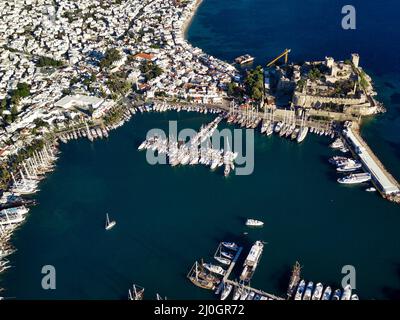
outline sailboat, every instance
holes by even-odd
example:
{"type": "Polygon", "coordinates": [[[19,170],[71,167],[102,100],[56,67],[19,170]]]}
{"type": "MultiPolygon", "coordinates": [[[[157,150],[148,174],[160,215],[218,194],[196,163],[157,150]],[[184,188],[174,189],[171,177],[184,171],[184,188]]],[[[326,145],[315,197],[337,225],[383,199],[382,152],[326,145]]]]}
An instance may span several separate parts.
{"type": "Polygon", "coordinates": [[[108,230],[112,229],[116,224],[116,221],[110,221],[108,213],[106,215],[106,220],[105,229],[108,230]]]}

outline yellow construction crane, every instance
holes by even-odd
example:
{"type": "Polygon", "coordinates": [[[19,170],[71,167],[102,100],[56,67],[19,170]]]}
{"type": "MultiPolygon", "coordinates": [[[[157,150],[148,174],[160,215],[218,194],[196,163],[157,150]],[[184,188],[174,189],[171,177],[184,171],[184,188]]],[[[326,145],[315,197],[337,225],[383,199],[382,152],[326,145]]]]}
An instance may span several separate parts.
{"type": "Polygon", "coordinates": [[[291,49],[285,49],[285,51],[273,60],[267,64],[267,67],[270,67],[271,66],[280,59],[280,58],[285,57],[285,64],[287,64],[288,60],[288,55],[291,51],[291,49]]]}

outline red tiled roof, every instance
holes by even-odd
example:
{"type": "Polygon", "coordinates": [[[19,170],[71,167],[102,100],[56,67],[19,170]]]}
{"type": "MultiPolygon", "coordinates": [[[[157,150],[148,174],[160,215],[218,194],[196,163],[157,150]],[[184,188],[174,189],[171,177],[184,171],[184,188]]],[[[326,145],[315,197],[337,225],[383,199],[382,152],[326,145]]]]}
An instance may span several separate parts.
{"type": "Polygon", "coordinates": [[[154,56],[151,54],[143,53],[139,53],[135,55],[134,58],[139,58],[147,60],[152,60],[154,56]]]}

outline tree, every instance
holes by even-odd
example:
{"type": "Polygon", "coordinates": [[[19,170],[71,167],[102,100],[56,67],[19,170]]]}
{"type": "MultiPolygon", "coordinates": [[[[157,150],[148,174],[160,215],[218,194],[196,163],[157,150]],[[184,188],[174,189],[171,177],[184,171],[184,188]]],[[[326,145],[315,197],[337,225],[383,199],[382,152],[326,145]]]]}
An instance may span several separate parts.
{"type": "Polygon", "coordinates": [[[0,115],[2,115],[3,111],[5,111],[7,107],[7,102],[6,98],[5,98],[1,100],[0,107],[0,115]]]}
{"type": "Polygon", "coordinates": [[[162,68],[152,62],[148,61],[147,61],[140,66],[140,71],[143,73],[146,80],[147,81],[148,81],[155,78],[159,76],[164,72],[162,68]]]}
{"type": "Polygon", "coordinates": [[[14,121],[15,120],[17,115],[18,115],[19,112],[18,111],[17,105],[14,104],[12,107],[10,113],[11,111],[12,121],[14,121]]]}
{"type": "Polygon", "coordinates": [[[26,83],[19,83],[17,86],[17,91],[19,96],[22,97],[28,97],[30,94],[30,85],[29,85],[26,83]]]}
{"type": "Polygon", "coordinates": [[[252,92],[251,98],[255,100],[260,101],[262,99],[263,95],[262,91],[257,87],[254,87],[253,91],[252,92]]]}
{"type": "Polygon", "coordinates": [[[261,66],[257,66],[256,69],[249,71],[246,77],[244,82],[246,90],[247,95],[248,95],[253,99],[259,101],[262,99],[263,95],[264,87],[264,83],[263,70],[261,66]]]}
{"type": "Polygon", "coordinates": [[[43,120],[39,118],[35,118],[33,122],[37,128],[42,127],[47,127],[48,125],[48,123],[43,120]]]}
{"type": "Polygon", "coordinates": [[[20,98],[21,99],[19,95],[14,93],[15,94],[12,94],[10,101],[11,105],[14,107],[18,106],[20,102],[20,98]]]}
{"type": "Polygon", "coordinates": [[[41,57],[37,60],[36,65],[39,67],[47,67],[45,66],[53,67],[57,67],[57,68],[65,66],[63,65],[65,64],[61,61],[57,60],[47,57],[41,57]]]}
{"type": "Polygon", "coordinates": [[[111,49],[107,49],[103,58],[100,62],[100,68],[103,70],[110,67],[113,63],[121,59],[122,58],[120,53],[117,49],[113,48],[111,49]]]}

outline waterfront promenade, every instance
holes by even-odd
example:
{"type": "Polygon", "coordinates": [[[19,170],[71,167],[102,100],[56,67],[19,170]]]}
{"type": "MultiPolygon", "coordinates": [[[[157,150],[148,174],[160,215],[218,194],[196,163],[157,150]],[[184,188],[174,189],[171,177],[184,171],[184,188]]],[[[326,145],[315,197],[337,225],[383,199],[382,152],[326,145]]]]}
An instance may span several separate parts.
{"type": "Polygon", "coordinates": [[[343,135],[349,146],[352,151],[353,155],[360,159],[364,167],[372,175],[372,181],[383,197],[387,198],[395,202],[400,203],[400,185],[393,176],[389,173],[381,162],[362,138],[360,134],[358,125],[353,123],[353,127],[343,130],[343,135]]]}

